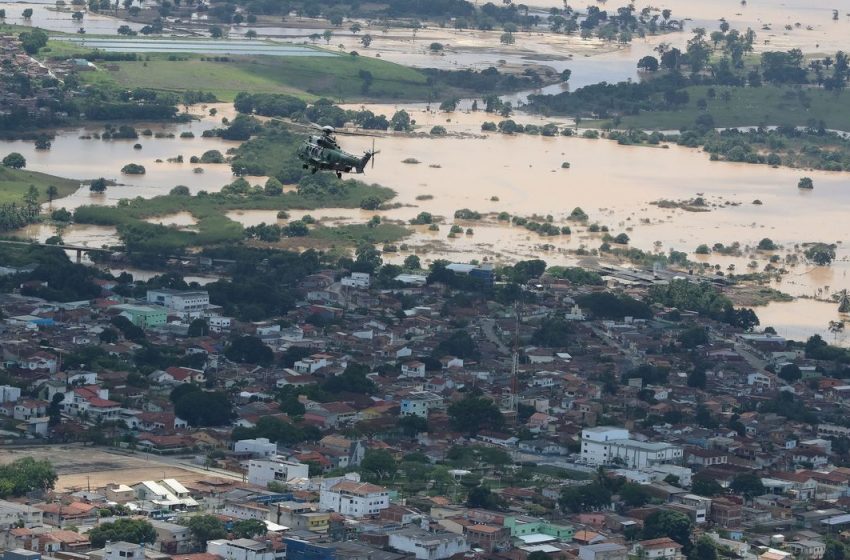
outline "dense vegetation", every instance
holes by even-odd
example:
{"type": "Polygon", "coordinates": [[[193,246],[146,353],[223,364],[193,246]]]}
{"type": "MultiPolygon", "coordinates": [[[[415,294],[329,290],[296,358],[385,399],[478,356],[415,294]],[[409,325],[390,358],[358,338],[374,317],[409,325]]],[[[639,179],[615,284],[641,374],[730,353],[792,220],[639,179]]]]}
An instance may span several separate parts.
{"type": "MultiPolygon", "coordinates": [[[[748,65],[744,55],[753,49],[755,33],[750,30],[742,34],[721,23],[721,29],[708,35],[705,29],[697,28],[684,51],[662,44],[655,48],[659,56],[646,56],[637,64],[641,70],[656,76],[640,82],[602,83],[555,95],[530,96],[530,108],[544,114],[569,114],[581,117],[612,118],[614,127],[623,119],[631,125],[654,126],[633,117],[649,112],[684,116],[686,122],[693,122],[699,114],[725,113],[734,96],[757,97],[760,102],[750,109],[748,116],[754,122],[727,122],[723,118],[723,125],[777,125],[786,123],[789,118],[799,119],[801,115],[787,115],[787,105],[798,100],[809,115],[804,117],[828,120],[828,126],[847,121],[847,114],[843,111],[834,112],[835,99],[846,86],[850,71],[847,55],[840,51],[833,57],[806,60],[799,50],[763,52],[760,56],[758,65],[748,65]],[[820,111],[819,100],[828,101],[829,110],[820,111]],[[808,90],[790,88],[804,85],[817,87],[808,90]],[[763,95],[778,90],[783,94],[778,96],[763,95]],[[813,116],[808,108],[819,109],[813,116]]],[[[671,119],[656,120],[654,125],[670,128],[671,119]]]]}
{"type": "Polygon", "coordinates": [[[25,457],[0,466],[0,498],[17,497],[23,496],[31,492],[41,492],[53,489],[57,476],[50,462],[46,460],[37,460],[30,457],[25,457]]]}
{"type": "Polygon", "coordinates": [[[648,297],[649,302],[684,310],[695,311],[704,316],[748,330],[759,325],[759,320],[754,311],[746,308],[734,308],[731,301],[710,283],[689,282],[685,280],[674,280],[666,285],[656,285],[651,288],[648,297]]]}
{"type": "Polygon", "coordinates": [[[64,251],[57,248],[3,246],[0,250],[0,261],[9,266],[35,265],[34,270],[0,277],[0,292],[9,292],[24,284],[20,291],[24,295],[39,297],[54,301],[76,301],[96,298],[102,290],[93,282],[96,270],[84,265],[71,263],[64,251]]]}

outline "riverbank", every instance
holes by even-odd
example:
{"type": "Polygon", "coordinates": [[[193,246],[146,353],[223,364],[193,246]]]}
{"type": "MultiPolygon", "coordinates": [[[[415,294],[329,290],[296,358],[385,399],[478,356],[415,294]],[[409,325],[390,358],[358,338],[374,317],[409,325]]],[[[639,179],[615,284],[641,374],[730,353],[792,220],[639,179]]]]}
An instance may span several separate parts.
{"type": "Polygon", "coordinates": [[[16,169],[0,166],[0,204],[13,203],[20,204],[24,196],[32,185],[38,190],[39,202],[46,202],[50,200],[58,200],[75,192],[80,186],[81,180],[64,178],[25,169],[16,169]],[[52,197],[47,193],[50,186],[56,187],[56,192],[52,197]]]}

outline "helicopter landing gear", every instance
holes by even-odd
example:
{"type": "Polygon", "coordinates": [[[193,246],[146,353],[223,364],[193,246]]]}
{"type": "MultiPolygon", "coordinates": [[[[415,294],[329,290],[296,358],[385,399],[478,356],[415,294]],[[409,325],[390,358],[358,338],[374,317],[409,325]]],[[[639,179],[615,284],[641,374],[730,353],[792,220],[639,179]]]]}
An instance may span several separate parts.
{"type": "Polygon", "coordinates": [[[341,180],[342,178],[342,172],[338,172],[340,171],[336,172],[336,174],[337,178],[341,180]]]}

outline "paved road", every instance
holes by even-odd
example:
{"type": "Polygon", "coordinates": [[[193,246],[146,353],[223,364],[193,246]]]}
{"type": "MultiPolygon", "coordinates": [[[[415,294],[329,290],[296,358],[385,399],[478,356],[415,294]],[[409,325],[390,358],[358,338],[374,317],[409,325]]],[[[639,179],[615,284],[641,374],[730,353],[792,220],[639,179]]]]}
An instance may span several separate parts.
{"type": "Polygon", "coordinates": [[[489,318],[487,319],[482,319],[481,324],[482,332],[487,339],[498,347],[500,353],[506,355],[511,355],[511,350],[501,339],[495,332],[496,322],[494,319],[489,318]]]}

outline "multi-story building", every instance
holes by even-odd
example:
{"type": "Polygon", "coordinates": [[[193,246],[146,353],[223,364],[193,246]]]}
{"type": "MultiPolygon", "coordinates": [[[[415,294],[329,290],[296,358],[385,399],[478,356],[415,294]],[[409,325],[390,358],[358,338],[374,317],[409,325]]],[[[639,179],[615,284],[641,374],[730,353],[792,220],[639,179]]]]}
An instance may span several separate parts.
{"type": "Polygon", "coordinates": [[[343,480],[331,486],[321,490],[319,504],[321,509],[334,511],[343,515],[357,518],[366,516],[379,514],[381,510],[389,507],[389,493],[386,488],[368,483],[351,480],[343,480]]]}
{"type": "Polygon", "coordinates": [[[414,415],[427,418],[430,410],[437,408],[442,407],[444,401],[442,397],[433,393],[426,391],[417,391],[409,394],[405,397],[401,399],[400,408],[401,416],[414,415]]]}
{"type": "Polygon", "coordinates": [[[655,464],[674,463],[681,463],[683,456],[683,447],[666,443],[644,442],[631,439],[628,430],[621,428],[601,426],[593,428],[587,428],[582,431],[582,440],[581,457],[587,463],[593,465],[615,464],[635,468],[645,468],[655,464]]]}
{"type": "Polygon", "coordinates": [[[264,487],[267,487],[269,483],[274,481],[283,483],[295,479],[305,479],[309,478],[309,465],[298,462],[286,460],[282,457],[278,456],[266,459],[253,459],[249,461],[248,478],[249,483],[264,487]]]}
{"type": "Polygon", "coordinates": [[[465,526],[465,533],[468,542],[473,546],[484,550],[489,553],[507,550],[511,547],[511,535],[510,528],[488,524],[476,524],[465,526]]]}
{"type": "Polygon", "coordinates": [[[210,304],[209,295],[207,291],[190,291],[166,289],[147,290],[147,302],[153,304],[157,304],[180,313],[202,311],[208,308],[210,304]]]}
{"type": "Polygon", "coordinates": [[[42,511],[33,507],[3,500],[0,500],[0,530],[8,530],[21,524],[26,528],[43,525],[43,515],[42,511]]]}
{"type": "Polygon", "coordinates": [[[166,324],[167,320],[167,312],[163,309],[159,307],[125,304],[113,306],[113,308],[120,311],[120,315],[124,316],[134,325],[143,329],[155,328],[166,324]]]}
{"type": "Polygon", "coordinates": [[[244,539],[224,540],[212,540],[207,543],[207,553],[214,554],[229,560],[283,560],[286,554],[277,552],[267,543],[263,543],[250,539],[244,539]]]}
{"type": "Polygon", "coordinates": [[[441,560],[469,550],[469,546],[464,536],[448,532],[430,532],[416,528],[410,528],[390,532],[388,543],[390,547],[399,551],[413,554],[417,560],[441,560]]]}
{"type": "Polygon", "coordinates": [[[236,441],[233,448],[236,453],[249,453],[256,457],[269,457],[277,455],[277,444],[271,442],[266,438],[255,438],[236,441]]]}

